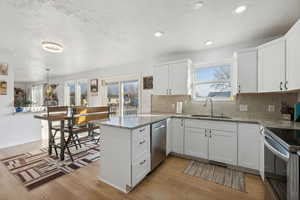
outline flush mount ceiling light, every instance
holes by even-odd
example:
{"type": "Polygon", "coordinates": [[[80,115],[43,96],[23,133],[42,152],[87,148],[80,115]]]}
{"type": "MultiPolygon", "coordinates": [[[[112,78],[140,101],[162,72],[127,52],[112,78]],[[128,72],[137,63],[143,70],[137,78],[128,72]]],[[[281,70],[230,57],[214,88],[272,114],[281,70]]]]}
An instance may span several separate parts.
{"type": "Polygon", "coordinates": [[[63,46],[61,44],[54,42],[44,41],[40,44],[42,44],[42,48],[46,51],[54,53],[61,53],[63,50],[63,46]]]}
{"type": "Polygon", "coordinates": [[[205,2],[197,0],[192,2],[192,7],[194,10],[198,10],[203,7],[204,3],[205,2]]]}
{"type": "Polygon", "coordinates": [[[242,5],[237,7],[236,8],[234,11],[234,13],[239,14],[241,14],[247,10],[247,6],[246,5],[242,5]]]}
{"type": "Polygon", "coordinates": [[[205,42],[206,47],[207,46],[211,46],[213,43],[213,41],[209,41],[211,40],[205,42]]]}
{"type": "Polygon", "coordinates": [[[154,33],[154,36],[157,37],[162,37],[164,33],[160,31],[158,31],[154,33]]]}

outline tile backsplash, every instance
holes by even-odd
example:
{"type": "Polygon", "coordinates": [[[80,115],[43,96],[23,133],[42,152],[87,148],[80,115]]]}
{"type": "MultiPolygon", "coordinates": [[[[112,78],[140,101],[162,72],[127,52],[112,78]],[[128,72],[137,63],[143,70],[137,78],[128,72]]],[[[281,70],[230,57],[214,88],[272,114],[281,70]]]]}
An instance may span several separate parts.
{"type": "MultiPolygon", "coordinates": [[[[244,117],[253,118],[257,117],[262,118],[278,119],[282,118],[281,112],[281,103],[285,101],[288,105],[292,106],[297,103],[298,97],[297,93],[272,93],[267,94],[241,94],[235,97],[233,101],[213,101],[214,110],[214,114],[217,115],[223,114],[228,116],[237,117],[244,117]]],[[[183,113],[188,114],[210,114],[210,103],[205,107],[203,106],[204,102],[198,101],[193,101],[189,95],[176,95],[172,96],[164,95],[152,95],[151,101],[152,101],[151,111],[154,113],[158,112],[161,113],[176,113],[176,102],[181,101],[183,102],[183,113]]]]}

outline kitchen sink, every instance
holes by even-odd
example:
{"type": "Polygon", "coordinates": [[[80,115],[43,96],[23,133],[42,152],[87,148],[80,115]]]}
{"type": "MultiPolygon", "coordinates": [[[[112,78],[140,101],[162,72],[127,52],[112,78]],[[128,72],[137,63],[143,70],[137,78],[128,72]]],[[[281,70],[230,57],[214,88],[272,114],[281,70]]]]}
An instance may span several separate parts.
{"type": "Polygon", "coordinates": [[[196,117],[203,118],[201,117],[205,118],[209,118],[224,119],[230,119],[232,118],[227,116],[221,115],[216,115],[212,116],[208,115],[191,115],[191,117],[196,117]]]}

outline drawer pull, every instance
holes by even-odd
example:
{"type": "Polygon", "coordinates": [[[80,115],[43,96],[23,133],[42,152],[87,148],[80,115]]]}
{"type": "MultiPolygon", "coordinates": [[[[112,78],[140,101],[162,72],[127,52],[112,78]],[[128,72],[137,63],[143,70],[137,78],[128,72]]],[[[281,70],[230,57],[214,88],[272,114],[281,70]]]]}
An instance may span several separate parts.
{"type": "Polygon", "coordinates": [[[145,128],[141,129],[140,128],[139,132],[144,132],[145,130],[145,128]]]}
{"type": "Polygon", "coordinates": [[[143,160],[143,161],[138,164],[142,165],[145,164],[146,160],[143,160]]]}
{"type": "Polygon", "coordinates": [[[145,143],[147,141],[145,140],[139,142],[140,145],[145,143]]]}

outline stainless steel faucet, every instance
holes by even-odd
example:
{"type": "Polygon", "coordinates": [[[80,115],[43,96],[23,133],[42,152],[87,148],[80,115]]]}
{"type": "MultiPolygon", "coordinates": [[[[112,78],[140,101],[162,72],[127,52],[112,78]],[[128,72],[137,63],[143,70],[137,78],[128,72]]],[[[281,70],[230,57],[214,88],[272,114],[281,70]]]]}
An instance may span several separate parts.
{"type": "Polygon", "coordinates": [[[206,97],[205,103],[203,105],[205,108],[207,105],[208,101],[210,101],[211,109],[210,107],[211,111],[210,109],[211,115],[211,117],[215,116],[213,114],[213,101],[212,97],[206,97]]]}

